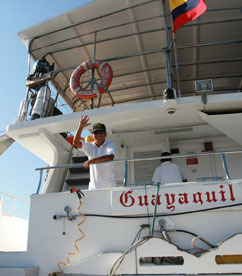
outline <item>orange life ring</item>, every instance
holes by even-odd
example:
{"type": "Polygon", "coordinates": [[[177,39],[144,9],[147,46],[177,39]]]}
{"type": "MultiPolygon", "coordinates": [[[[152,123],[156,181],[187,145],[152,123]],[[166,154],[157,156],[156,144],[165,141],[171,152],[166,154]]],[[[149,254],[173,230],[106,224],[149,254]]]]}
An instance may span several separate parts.
{"type": "Polygon", "coordinates": [[[87,61],[79,65],[73,72],[70,79],[70,88],[72,92],[73,93],[78,97],[82,99],[91,99],[97,97],[98,94],[103,94],[107,89],[110,85],[113,77],[113,72],[111,66],[107,63],[100,60],[96,60],[94,61],[87,61]],[[96,81],[93,85],[92,84],[93,88],[89,89],[84,89],[80,84],[80,79],[83,73],[91,69],[98,69],[100,72],[102,76],[101,82],[97,83],[96,81]]]}

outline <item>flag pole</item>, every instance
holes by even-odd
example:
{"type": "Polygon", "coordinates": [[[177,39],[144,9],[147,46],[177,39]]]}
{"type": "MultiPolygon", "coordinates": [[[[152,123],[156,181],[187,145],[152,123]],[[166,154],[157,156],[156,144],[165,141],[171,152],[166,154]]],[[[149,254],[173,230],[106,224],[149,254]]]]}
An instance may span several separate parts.
{"type": "Polygon", "coordinates": [[[171,69],[170,64],[169,49],[169,45],[168,32],[166,16],[165,4],[165,0],[162,0],[163,11],[164,17],[164,23],[166,38],[166,48],[164,49],[166,60],[166,68],[167,80],[168,88],[172,88],[171,77],[171,69]]]}
{"type": "MultiPolygon", "coordinates": [[[[181,97],[181,87],[180,82],[179,65],[177,49],[176,40],[175,32],[173,32],[174,28],[173,20],[171,12],[170,13],[170,18],[172,29],[172,38],[174,53],[175,63],[176,73],[177,85],[177,89],[178,97],[181,97]]],[[[170,11],[170,7],[169,5],[169,9],[170,11]]]]}

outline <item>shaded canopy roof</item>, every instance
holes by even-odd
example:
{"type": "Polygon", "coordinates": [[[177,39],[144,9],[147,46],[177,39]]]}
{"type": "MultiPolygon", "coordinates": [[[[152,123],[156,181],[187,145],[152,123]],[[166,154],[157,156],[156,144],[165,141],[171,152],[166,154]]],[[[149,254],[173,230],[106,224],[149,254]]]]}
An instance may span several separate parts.
{"type": "MultiPolygon", "coordinates": [[[[170,61],[172,86],[183,96],[197,95],[195,88],[195,80],[213,79],[213,93],[230,93],[242,91],[241,73],[242,69],[242,40],[241,35],[242,25],[241,0],[206,0],[208,9],[202,16],[180,28],[175,34],[179,68],[180,89],[178,88],[177,73],[175,63],[174,48],[168,4],[168,0],[165,0],[168,32],[166,38],[162,0],[121,0],[117,1],[105,0],[95,1],[19,33],[20,37],[29,48],[29,52],[34,60],[41,59],[44,55],[50,63],[55,62],[55,73],[51,81],[74,112],[90,108],[90,101],[77,98],[70,90],[69,83],[71,74],[78,65],[88,60],[100,59],[108,62],[113,69],[114,77],[107,93],[102,94],[101,106],[105,106],[124,103],[148,101],[162,98],[164,89],[168,87],[167,80],[167,61],[165,53],[167,48],[170,57],[170,61]],[[168,46],[166,40],[168,36],[168,46]]],[[[92,72],[88,71],[81,80],[84,87],[92,72]]],[[[94,99],[94,107],[98,105],[98,100],[94,99]]],[[[100,78],[97,73],[96,78],[100,78]]]]}

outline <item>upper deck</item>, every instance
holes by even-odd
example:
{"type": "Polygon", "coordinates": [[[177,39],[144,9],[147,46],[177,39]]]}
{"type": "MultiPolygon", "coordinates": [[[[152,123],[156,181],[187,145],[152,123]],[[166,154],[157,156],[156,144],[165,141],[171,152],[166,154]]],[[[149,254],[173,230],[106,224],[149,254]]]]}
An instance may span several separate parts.
{"type": "MultiPolygon", "coordinates": [[[[101,0],[93,2],[26,30],[18,34],[27,47],[32,60],[39,60],[44,56],[50,64],[54,62],[55,70],[51,78],[52,83],[73,112],[89,109],[91,102],[77,98],[70,90],[69,83],[71,74],[78,65],[88,60],[93,60],[97,59],[107,61],[113,69],[114,77],[107,93],[103,94],[100,104],[97,98],[93,102],[94,107],[102,107],[127,103],[132,103],[162,99],[164,90],[169,86],[169,78],[171,81],[170,85],[175,88],[179,96],[183,97],[187,96],[202,95],[196,91],[195,80],[212,79],[213,90],[209,94],[235,93],[241,91],[241,64],[242,60],[241,49],[241,31],[242,27],[241,6],[241,0],[206,0],[208,9],[202,16],[179,29],[173,36],[169,11],[169,1],[164,1],[164,7],[161,1],[154,0],[120,1],[101,0]],[[174,56],[177,51],[177,60],[174,56]],[[174,45],[174,37],[176,41],[174,45]]],[[[83,80],[83,86],[85,86],[88,75],[83,80]]]]}
{"type": "MultiPolygon", "coordinates": [[[[46,76],[58,92],[53,96],[51,90],[51,97],[55,98],[57,108],[61,108],[58,96],[62,97],[72,113],[30,121],[26,116],[26,121],[8,126],[8,134],[22,145],[51,165],[67,163],[67,156],[71,146],[58,134],[75,131],[82,111],[90,116],[92,124],[101,121],[107,125],[109,139],[115,142],[119,150],[117,158],[138,157],[145,152],[160,153],[163,145],[178,149],[180,153],[191,153],[204,151],[204,142],[213,142],[215,151],[223,150],[240,149],[242,144],[241,115],[242,104],[241,69],[242,56],[241,45],[241,30],[242,24],[240,0],[227,1],[223,0],[206,0],[208,10],[197,19],[185,25],[173,35],[169,12],[168,1],[147,0],[127,1],[116,1],[102,0],[93,2],[19,33],[20,37],[28,48],[29,57],[36,61],[45,57],[50,64],[55,63],[55,70],[46,76]],[[86,61],[98,59],[108,62],[113,69],[114,76],[108,91],[92,101],[78,98],[71,91],[69,85],[71,74],[78,65],[86,61]],[[163,92],[168,86],[176,88],[178,98],[174,101],[164,101],[163,92]],[[196,81],[210,79],[212,87],[211,91],[197,91],[196,81]],[[176,110],[171,114],[168,109],[176,110]]],[[[84,73],[81,85],[85,86],[90,78],[91,72],[84,73]]],[[[241,178],[238,166],[233,178],[241,178]]],[[[34,94],[30,81],[26,81],[30,92],[34,94]]],[[[131,180],[137,180],[135,175],[130,175],[131,180]]],[[[100,76],[95,75],[96,80],[100,80],[100,76]]],[[[190,176],[193,181],[197,177],[190,176]]]]}

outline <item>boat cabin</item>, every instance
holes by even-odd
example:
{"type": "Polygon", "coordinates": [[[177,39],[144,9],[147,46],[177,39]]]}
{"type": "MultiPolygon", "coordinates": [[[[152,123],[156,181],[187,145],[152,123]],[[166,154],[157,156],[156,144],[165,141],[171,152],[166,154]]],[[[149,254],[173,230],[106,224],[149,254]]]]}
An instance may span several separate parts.
{"type": "MultiPolygon", "coordinates": [[[[241,28],[242,30],[241,0],[206,0],[207,10],[199,17],[173,32],[169,1],[147,0],[125,0],[119,1],[101,0],[92,2],[23,31],[18,34],[28,50],[28,74],[26,78],[27,91],[15,122],[8,126],[7,134],[34,154],[46,162],[46,167],[36,169],[40,172],[40,182],[36,184],[36,194],[32,196],[29,226],[28,249],[20,254],[0,254],[0,265],[9,262],[14,267],[25,267],[33,269],[31,275],[141,275],[233,274],[241,275],[242,261],[241,241],[242,133],[241,28]],[[118,187],[93,190],[88,190],[89,171],[81,167],[86,157],[71,144],[82,115],[89,115],[91,124],[104,123],[107,128],[107,139],[116,143],[117,154],[112,162],[118,187]],[[159,166],[162,152],[171,152],[173,161],[181,167],[188,183],[152,184],[152,178],[155,168],[159,166]]],[[[90,136],[91,125],[84,136],[90,136]]]]}

